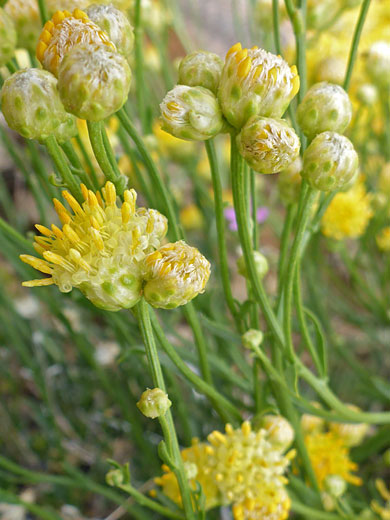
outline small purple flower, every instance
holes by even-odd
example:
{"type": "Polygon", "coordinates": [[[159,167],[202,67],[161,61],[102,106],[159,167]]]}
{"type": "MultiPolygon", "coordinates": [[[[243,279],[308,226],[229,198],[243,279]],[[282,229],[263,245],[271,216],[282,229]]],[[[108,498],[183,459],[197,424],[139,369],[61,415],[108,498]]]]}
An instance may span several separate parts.
{"type": "MultiPolygon", "coordinates": [[[[228,226],[231,231],[237,231],[238,227],[237,226],[237,222],[234,208],[230,207],[224,208],[224,216],[228,222],[228,226]]],[[[269,215],[269,209],[263,206],[258,208],[257,207],[256,215],[256,219],[258,224],[264,223],[267,219],[269,215]]]]}

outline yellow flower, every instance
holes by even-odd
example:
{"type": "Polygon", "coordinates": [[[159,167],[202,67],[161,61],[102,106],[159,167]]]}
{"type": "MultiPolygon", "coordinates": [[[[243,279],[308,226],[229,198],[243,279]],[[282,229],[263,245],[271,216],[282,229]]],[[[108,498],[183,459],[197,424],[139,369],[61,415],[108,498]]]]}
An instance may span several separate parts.
{"type": "Polygon", "coordinates": [[[53,16],[44,26],[37,45],[36,52],[36,56],[44,68],[57,76],[60,64],[66,53],[72,48],[79,43],[88,44],[103,44],[116,51],[115,45],[109,39],[106,33],[97,25],[88,18],[87,14],[79,9],[74,9],[73,14],[68,11],[57,11],[53,16]]]}
{"type": "Polygon", "coordinates": [[[384,228],[376,235],[376,241],[379,249],[383,251],[390,251],[390,226],[388,226],[384,228]]]}
{"type": "Polygon", "coordinates": [[[385,506],[383,507],[375,500],[371,502],[371,506],[374,512],[378,514],[382,520],[390,520],[390,491],[386,487],[385,483],[382,479],[378,479],[374,482],[378,491],[382,497],[386,502],[385,506]]]}
{"type": "Polygon", "coordinates": [[[60,201],[54,199],[54,206],[62,224],[62,229],[53,224],[50,230],[44,226],[35,225],[42,236],[36,236],[34,247],[44,260],[28,255],[21,255],[21,260],[51,277],[23,282],[26,287],[46,286],[56,284],[62,292],[69,292],[75,286],[96,306],[112,311],[133,307],[141,297],[143,261],[148,254],[158,247],[167,230],[167,219],[154,209],[136,208],[136,191],[126,189],[121,209],[116,205],[116,192],[113,184],[108,181],[102,190],[103,199],[100,192],[94,193],[81,185],[85,201],[81,206],[69,192],[64,191],[63,196],[73,211],[73,216],[60,201]]]}
{"type": "Polygon", "coordinates": [[[202,228],[204,221],[203,215],[199,208],[194,204],[190,204],[182,209],[180,213],[180,219],[182,223],[184,228],[188,230],[198,230],[202,228]]]}
{"type": "MultiPolygon", "coordinates": [[[[190,473],[190,487],[196,491],[197,481],[200,485],[205,498],[205,505],[206,509],[212,508],[219,504],[219,492],[216,484],[209,470],[209,462],[210,456],[213,452],[212,447],[206,443],[199,443],[198,439],[193,439],[191,447],[186,449],[182,450],[181,454],[187,473],[190,473]]],[[[163,465],[164,475],[155,479],[155,483],[162,487],[163,492],[167,496],[174,502],[181,505],[181,496],[177,480],[175,475],[167,466],[163,465]]]]}
{"type": "Polygon", "coordinates": [[[269,503],[265,503],[260,499],[246,499],[243,501],[234,505],[232,509],[233,511],[234,520],[284,520],[288,518],[291,506],[291,501],[285,489],[283,487],[280,491],[275,493],[275,497],[269,503]]]}
{"type": "Polygon", "coordinates": [[[345,238],[357,238],[363,234],[373,214],[370,203],[371,197],[366,191],[364,184],[359,181],[347,192],[341,192],[336,194],[326,211],[322,219],[322,231],[324,235],[337,240],[341,240],[345,238]]]}
{"type": "Polygon", "coordinates": [[[333,432],[314,432],[305,436],[305,443],[320,489],[324,488],[325,479],[331,475],[336,475],[342,478],[346,481],[354,485],[362,485],[361,479],[351,473],[358,468],[357,464],[351,461],[349,457],[349,449],[345,444],[343,439],[333,432]]]}

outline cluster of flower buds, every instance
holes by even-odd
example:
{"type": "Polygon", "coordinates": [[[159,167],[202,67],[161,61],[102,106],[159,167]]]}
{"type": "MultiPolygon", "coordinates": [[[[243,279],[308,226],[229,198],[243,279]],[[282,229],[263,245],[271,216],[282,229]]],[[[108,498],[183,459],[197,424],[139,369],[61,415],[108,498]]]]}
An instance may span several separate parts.
{"type": "Polygon", "coordinates": [[[81,206],[72,195],[65,191],[63,195],[74,214],[67,210],[61,202],[55,199],[54,205],[62,225],[62,229],[53,224],[50,229],[40,225],[36,226],[41,235],[36,237],[34,247],[44,260],[28,255],[22,255],[21,260],[50,277],[23,283],[27,287],[57,285],[61,292],[68,292],[77,287],[95,306],[111,311],[134,307],[143,295],[150,304],[162,308],[170,308],[185,304],[204,290],[210,274],[210,264],[197,249],[190,247],[183,242],[162,246],[161,243],[167,232],[167,219],[156,210],[136,207],[136,191],[126,189],[122,206],[118,207],[116,202],[117,196],[114,184],[107,182],[101,193],[88,190],[84,185],[80,186],[85,200],[81,206]]]}
{"type": "Polygon", "coordinates": [[[255,171],[268,174],[278,172],[285,168],[298,156],[301,141],[286,121],[280,119],[291,101],[299,89],[299,77],[295,66],[291,67],[280,57],[258,48],[243,49],[238,42],[228,52],[224,63],[216,54],[203,51],[192,52],[182,60],[179,67],[179,84],[167,94],[160,106],[164,130],[176,137],[189,140],[206,140],[214,137],[217,133],[229,130],[238,133],[237,142],[240,153],[255,171]]]}

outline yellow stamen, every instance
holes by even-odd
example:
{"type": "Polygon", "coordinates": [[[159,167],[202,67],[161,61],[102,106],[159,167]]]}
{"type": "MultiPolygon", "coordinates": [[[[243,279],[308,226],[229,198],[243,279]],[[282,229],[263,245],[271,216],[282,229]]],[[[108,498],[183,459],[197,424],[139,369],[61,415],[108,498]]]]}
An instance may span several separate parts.
{"type": "Polygon", "coordinates": [[[63,226],[63,231],[65,235],[71,242],[76,244],[80,242],[80,238],[75,231],[71,228],[69,224],[67,224],[63,226]]]}
{"type": "Polygon", "coordinates": [[[114,184],[108,181],[103,189],[103,193],[106,203],[110,206],[112,206],[116,204],[116,192],[114,184]]]}
{"type": "Polygon", "coordinates": [[[245,48],[237,52],[236,56],[235,54],[235,59],[236,63],[238,63],[245,59],[247,57],[248,53],[248,49],[245,48]]]}
{"type": "Polygon", "coordinates": [[[21,256],[20,254],[20,259],[25,263],[31,266],[37,270],[43,273],[48,274],[52,274],[52,269],[47,262],[30,255],[22,254],[21,256]]]}
{"type": "Polygon", "coordinates": [[[52,232],[51,230],[44,226],[39,224],[36,224],[35,227],[41,234],[47,237],[51,237],[53,233],[52,232]]]}
{"type": "Polygon", "coordinates": [[[88,188],[84,185],[86,184],[81,183],[80,186],[84,200],[88,200],[88,188]]]}
{"type": "Polygon", "coordinates": [[[247,76],[251,68],[252,63],[252,59],[248,56],[242,61],[238,67],[237,72],[237,73],[240,78],[243,78],[247,76]]]}
{"type": "Polygon", "coordinates": [[[64,198],[72,209],[76,215],[83,217],[84,216],[84,212],[81,207],[80,205],[74,197],[67,191],[63,191],[62,194],[64,198]]]}
{"type": "Polygon", "coordinates": [[[235,44],[234,44],[229,50],[226,55],[226,59],[234,53],[241,50],[242,48],[241,43],[239,42],[235,44]]]}
{"type": "Polygon", "coordinates": [[[248,436],[251,432],[251,426],[249,422],[248,421],[244,421],[241,427],[242,433],[245,435],[243,436],[248,436]]]}
{"type": "Polygon", "coordinates": [[[87,271],[87,272],[91,270],[91,266],[84,260],[79,252],[75,249],[71,248],[69,251],[69,255],[72,261],[77,264],[82,268],[87,271]]]}
{"type": "Polygon", "coordinates": [[[51,278],[46,278],[33,280],[22,282],[22,286],[27,287],[32,287],[45,286],[49,286],[54,284],[54,282],[53,278],[49,277],[51,278]]]}
{"type": "Polygon", "coordinates": [[[37,59],[41,62],[43,60],[44,54],[47,48],[47,44],[43,41],[39,41],[37,45],[36,51],[36,55],[37,59]]]}
{"type": "Polygon", "coordinates": [[[44,259],[53,264],[58,265],[64,268],[65,269],[73,271],[73,267],[71,263],[61,256],[51,251],[45,251],[43,254],[44,259]]]}
{"type": "Polygon", "coordinates": [[[129,204],[130,203],[125,202],[122,204],[121,211],[123,225],[129,222],[131,215],[131,208],[129,204]]]}
{"type": "Polygon", "coordinates": [[[57,25],[62,22],[65,18],[65,16],[63,12],[61,11],[56,11],[52,17],[52,20],[53,24],[57,25]]]}

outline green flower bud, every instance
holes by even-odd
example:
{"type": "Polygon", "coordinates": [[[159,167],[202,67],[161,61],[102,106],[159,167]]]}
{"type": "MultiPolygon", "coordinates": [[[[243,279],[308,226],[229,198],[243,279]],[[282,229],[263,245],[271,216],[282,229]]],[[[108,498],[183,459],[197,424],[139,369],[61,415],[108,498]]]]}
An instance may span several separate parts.
{"type": "MultiPolygon", "coordinates": [[[[265,276],[268,271],[269,266],[268,265],[268,260],[263,254],[258,251],[254,251],[254,257],[257,275],[260,280],[265,276]]],[[[237,266],[239,274],[246,278],[248,277],[247,268],[246,270],[245,260],[243,256],[237,259],[237,266]]]]}
{"type": "Polygon", "coordinates": [[[256,47],[249,49],[242,49],[241,44],[237,43],[228,51],[222,73],[218,92],[218,96],[222,109],[223,114],[231,125],[239,130],[251,116],[255,115],[267,117],[280,118],[287,108],[291,100],[299,90],[299,77],[295,66],[290,67],[282,58],[256,47]]]}
{"type": "Polygon", "coordinates": [[[302,169],[302,160],[299,155],[286,169],[279,173],[278,178],[278,186],[279,194],[281,198],[283,203],[286,205],[292,204],[298,202],[300,193],[302,178],[300,173],[302,169]]]}
{"type": "Polygon", "coordinates": [[[268,435],[267,437],[270,442],[275,445],[282,450],[286,450],[292,443],[294,439],[294,431],[291,425],[284,417],[276,415],[265,415],[261,421],[261,427],[267,430],[268,435]]]}
{"type": "Polygon", "coordinates": [[[365,55],[366,61],[366,69],[369,75],[377,86],[384,88],[390,88],[390,43],[383,41],[378,41],[373,44],[365,55]]]}
{"type": "Polygon", "coordinates": [[[249,350],[258,348],[261,344],[263,340],[264,335],[263,335],[262,331],[254,329],[249,329],[248,331],[243,334],[241,338],[243,346],[249,350]]]}
{"type": "Polygon", "coordinates": [[[110,41],[113,42],[118,52],[124,56],[128,61],[134,44],[134,34],[133,29],[126,15],[121,11],[110,5],[103,5],[93,4],[86,9],[86,12],[90,20],[91,20],[108,34],[110,41]]]}
{"type": "Polygon", "coordinates": [[[154,419],[163,416],[168,410],[172,404],[168,396],[164,391],[159,388],[155,388],[153,389],[148,389],[142,393],[140,400],[137,402],[137,406],[139,409],[146,417],[154,419]]]}
{"type": "Polygon", "coordinates": [[[314,85],[309,89],[298,108],[297,113],[298,122],[305,135],[310,139],[323,132],[328,131],[343,133],[350,122],[352,117],[352,105],[348,95],[343,88],[338,85],[325,82],[321,82],[314,85]]]}
{"type": "Polygon", "coordinates": [[[325,489],[332,497],[339,498],[344,494],[347,488],[347,484],[345,480],[338,475],[328,475],[325,479],[323,484],[325,489]]]}
{"type": "Polygon", "coordinates": [[[17,48],[25,48],[32,52],[35,52],[36,43],[42,28],[38,7],[38,2],[35,0],[8,0],[4,8],[4,10],[10,17],[12,19],[16,29],[17,37],[17,48]]]}
{"type": "Polygon", "coordinates": [[[124,484],[125,482],[124,475],[122,469],[117,468],[119,469],[113,469],[111,470],[107,473],[105,478],[108,485],[114,487],[118,487],[124,484]]]}
{"type": "Polygon", "coordinates": [[[351,142],[345,136],[332,132],[323,132],[315,137],[303,155],[303,169],[301,173],[302,177],[307,180],[311,187],[323,191],[329,191],[338,190],[344,187],[354,176],[358,167],[358,156],[351,142]]]}
{"type": "Polygon", "coordinates": [[[17,36],[13,21],[9,15],[3,10],[5,9],[0,8],[0,68],[4,65],[13,57],[16,45],[17,40],[17,36]]]}
{"type": "Polygon", "coordinates": [[[24,138],[43,140],[52,134],[60,141],[66,141],[77,134],[76,119],[66,112],[61,102],[57,89],[57,80],[51,73],[40,69],[31,68],[21,70],[15,73],[5,81],[0,94],[3,114],[10,128],[21,134],[24,138]]]}
{"type": "Polygon", "coordinates": [[[162,129],[176,137],[187,140],[194,140],[203,141],[212,138],[220,132],[223,126],[223,120],[221,111],[216,96],[209,90],[202,87],[191,87],[184,85],[178,85],[169,91],[160,105],[162,120],[162,129]]]}
{"type": "Polygon", "coordinates": [[[188,246],[184,241],[179,241],[174,243],[164,245],[154,252],[148,255],[145,260],[145,269],[144,278],[146,282],[144,288],[144,298],[154,307],[169,309],[184,305],[199,294],[204,292],[206,284],[210,275],[210,263],[196,248],[188,246]]]}
{"type": "Polygon", "coordinates": [[[182,59],[179,66],[179,74],[178,83],[181,84],[191,86],[200,86],[209,89],[216,95],[219,83],[223,66],[223,60],[216,54],[205,51],[195,51],[182,59]]]}
{"type": "Polygon", "coordinates": [[[131,71],[125,58],[105,45],[85,45],[81,44],[74,47],[65,55],[60,66],[58,78],[59,93],[66,110],[80,118],[92,121],[100,121],[110,116],[121,108],[126,101],[130,87],[131,71]]]}
{"type": "Polygon", "coordinates": [[[321,493],[321,497],[322,503],[324,510],[329,512],[334,510],[336,507],[336,501],[334,497],[326,491],[322,491],[321,493]]]}
{"type": "Polygon", "coordinates": [[[237,144],[241,154],[252,168],[259,173],[270,174],[276,173],[288,167],[295,158],[299,155],[300,145],[299,139],[292,127],[284,120],[253,116],[247,122],[237,137],[237,144]]]}

